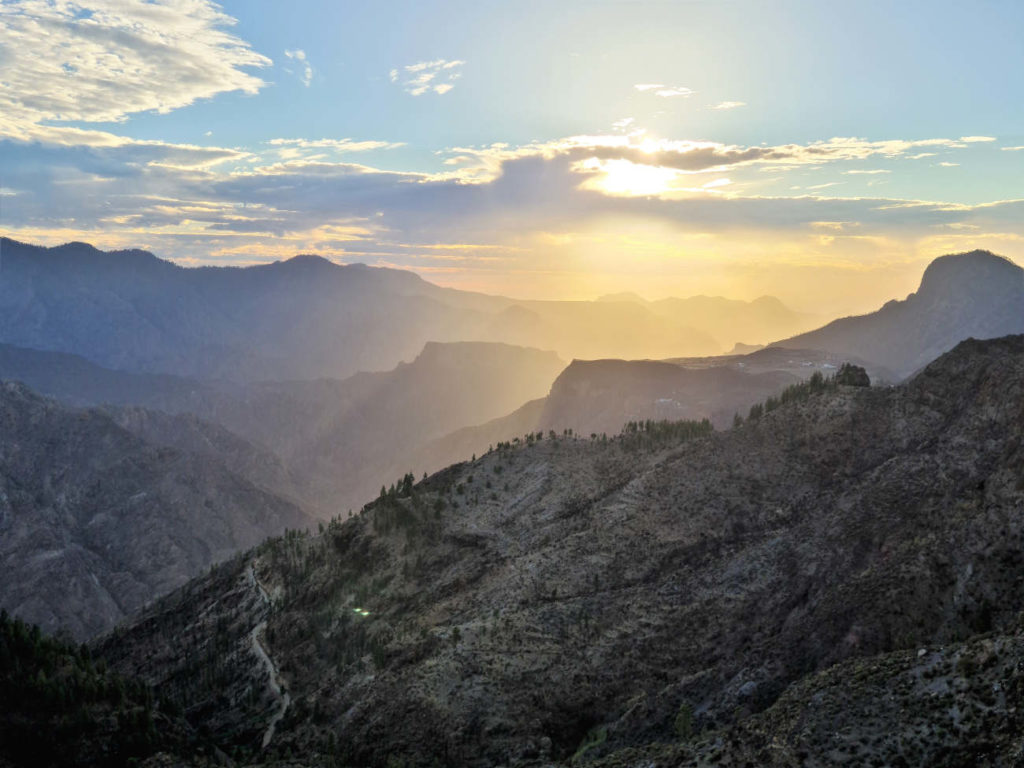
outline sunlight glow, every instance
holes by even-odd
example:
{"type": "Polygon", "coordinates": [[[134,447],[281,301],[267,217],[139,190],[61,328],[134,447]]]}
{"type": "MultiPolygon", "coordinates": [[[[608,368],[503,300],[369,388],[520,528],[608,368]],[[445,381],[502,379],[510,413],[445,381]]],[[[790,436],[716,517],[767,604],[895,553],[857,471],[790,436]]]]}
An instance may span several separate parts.
{"type": "Polygon", "coordinates": [[[609,195],[630,197],[659,195],[671,190],[680,175],[678,171],[666,167],[637,164],[625,159],[600,160],[593,158],[580,164],[580,170],[594,174],[583,184],[581,188],[599,191],[609,195]]]}

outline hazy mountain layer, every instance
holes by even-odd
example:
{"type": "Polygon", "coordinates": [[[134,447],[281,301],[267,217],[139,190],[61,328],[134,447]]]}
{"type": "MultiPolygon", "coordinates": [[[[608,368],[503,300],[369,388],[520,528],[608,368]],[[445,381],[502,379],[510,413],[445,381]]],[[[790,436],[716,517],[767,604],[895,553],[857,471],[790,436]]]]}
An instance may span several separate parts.
{"type": "Polygon", "coordinates": [[[151,410],[137,418],[121,412],[116,417],[133,431],[157,443],[222,457],[247,477],[275,493],[295,499],[327,516],[358,506],[403,473],[439,469],[470,454],[440,450],[424,451],[422,446],[458,428],[478,424],[506,414],[527,401],[546,394],[564,364],[554,353],[494,343],[463,342],[448,344],[428,343],[412,363],[404,363],[389,372],[359,374],[348,379],[238,384],[202,381],[164,375],[134,374],[105,369],[76,356],[0,345],[0,378],[20,379],[42,392],[76,404],[142,405],[151,410]],[[197,419],[160,419],[151,409],[194,414],[228,429],[245,440],[239,440],[197,419]],[[249,443],[256,443],[265,455],[256,458],[249,443]]]}
{"type": "Polygon", "coordinates": [[[778,338],[808,327],[806,321],[773,301],[762,299],[749,303],[700,298],[697,305],[657,303],[647,306],[631,302],[528,302],[440,288],[409,272],[356,265],[340,266],[315,256],[300,256],[287,261],[245,268],[182,268],[142,251],[103,252],[81,242],[50,248],[32,246],[1,238],[3,279],[0,283],[0,343],[77,354],[111,369],[238,381],[343,378],[360,371],[385,370],[414,357],[428,341],[492,341],[553,350],[564,358],[643,357],[714,354],[731,347],[739,330],[761,328],[758,338],[778,338]]]}
{"type": "MultiPolygon", "coordinates": [[[[298,507],[267,492],[230,468],[234,462],[259,462],[260,454],[237,444],[193,452],[158,446],[140,439],[104,411],[71,409],[35,395],[21,384],[0,383],[0,541],[0,606],[50,632],[63,628],[79,639],[104,631],[152,600],[229,556],[287,528],[306,527],[313,520],[298,507]]],[[[121,414],[127,422],[168,418],[136,412],[121,414]]]]}
{"type": "Polygon", "coordinates": [[[911,374],[965,338],[991,338],[1024,332],[1024,270],[1007,260],[986,251],[944,256],[933,261],[925,271],[918,291],[902,301],[890,301],[875,313],[833,321],[820,329],[778,342],[777,346],[818,349],[862,358],[887,367],[904,377],[911,374]]]}
{"type": "Polygon", "coordinates": [[[1024,494],[1024,336],[965,342],[901,388],[803,387],[762,418],[721,434],[688,424],[626,434],[615,440],[536,439],[457,466],[372,503],[354,520],[333,523],[322,535],[275,540],[166,599],[103,644],[102,652],[121,672],[136,674],[180,698],[189,716],[208,724],[219,743],[257,751],[271,724],[270,752],[299,754],[306,763],[452,765],[587,761],[630,748],[617,766],[695,738],[726,740],[729,754],[742,761],[824,765],[837,762],[836,739],[865,739],[883,762],[922,764],[922,744],[952,744],[953,754],[1010,755],[1015,731],[980,728],[976,717],[1006,718],[1014,712],[1001,690],[1020,648],[1013,635],[1024,600],[1020,586],[1024,494]],[[266,665],[251,643],[255,632],[273,666],[261,689],[244,696],[266,665]],[[954,645],[986,631],[994,633],[995,653],[979,656],[984,644],[954,645]],[[866,665],[854,660],[922,647],[866,665]],[[267,693],[279,674],[289,695],[267,693]],[[914,711],[912,719],[896,715],[895,702],[914,711]],[[889,696],[882,705],[871,699],[877,689],[889,696]],[[892,692],[881,683],[890,672],[895,678],[892,692]],[[840,663],[827,677],[809,677],[840,663]]]}
{"type": "Polygon", "coordinates": [[[732,300],[721,297],[697,296],[685,298],[667,298],[655,301],[646,301],[634,294],[625,293],[600,297],[598,301],[610,303],[623,302],[640,304],[657,314],[686,326],[709,330],[727,349],[737,344],[744,346],[766,343],[791,334],[796,330],[815,327],[821,321],[816,316],[792,311],[775,297],[763,296],[751,302],[732,300]]]}

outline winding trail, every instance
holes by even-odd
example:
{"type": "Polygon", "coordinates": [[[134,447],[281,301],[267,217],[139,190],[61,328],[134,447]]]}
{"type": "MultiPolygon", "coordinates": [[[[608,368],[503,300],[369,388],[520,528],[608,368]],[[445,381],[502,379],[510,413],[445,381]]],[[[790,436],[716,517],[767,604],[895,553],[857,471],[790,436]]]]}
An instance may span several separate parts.
{"type": "MultiPolygon", "coordinates": [[[[268,622],[264,619],[255,626],[250,633],[250,638],[253,650],[262,661],[267,670],[268,676],[268,686],[280,705],[279,709],[271,718],[262,740],[262,747],[266,748],[270,743],[274,735],[278,723],[284,716],[291,702],[290,695],[287,691],[276,665],[267,651],[260,637],[268,622]]],[[[265,605],[269,607],[270,599],[268,594],[258,579],[255,573],[254,564],[250,562],[247,572],[249,583],[257,591],[265,605]]]]}

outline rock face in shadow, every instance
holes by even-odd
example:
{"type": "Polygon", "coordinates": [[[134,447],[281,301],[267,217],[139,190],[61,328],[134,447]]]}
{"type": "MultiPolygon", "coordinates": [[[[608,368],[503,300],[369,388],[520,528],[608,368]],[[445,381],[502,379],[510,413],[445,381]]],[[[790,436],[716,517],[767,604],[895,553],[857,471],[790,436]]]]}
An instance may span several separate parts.
{"type": "Polygon", "coordinates": [[[758,419],[723,433],[684,424],[625,434],[613,440],[543,439],[489,453],[376,500],[352,520],[336,520],[321,534],[273,540],[163,600],[97,648],[120,673],[136,675],[181,697],[187,716],[204,721],[223,746],[248,750],[276,710],[234,695],[217,698],[214,678],[227,690],[258,667],[249,635],[264,620],[268,652],[286,683],[292,702],[267,749],[345,764],[472,765],[568,763],[604,759],[611,765],[646,764],[663,753],[699,763],[723,743],[737,759],[784,765],[835,763],[834,741],[849,728],[868,737],[890,764],[922,746],[918,728],[953,728],[949,755],[1013,754],[1013,731],[987,731],[951,717],[951,707],[982,703],[1012,726],[1016,710],[1010,698],[976,692],[1021,658],[1018,625],[1024,516],[1024,336],[962,343],[902,387],[809,386],[758,419]],[[932,689],[915,677],[926,665],[920,649],[942,649],[933,667],[946,706],[931,706],[932,689]],[[894,690],[873,716],[871,691],[887,691],[884,670],[892,670],[894,690]],[[271,598],[268,614],[249,584],[250,568],[271,598]],[[995,638],[995,662],[979,660],[985,634],[995,638]],[[793,743],[791,761],[758,753],[793,743]],[[919,719],[897,717],[894,700],[919,719]],[[804,739],[796,717],[819,735],[804,739]]]}
{"type": "Polygon", "coordinates": [[[1006,259],[985,250],[938,257],[926,269],[918,291],[902,301],[890,301],[875,313],[836,320],[820,329],[777,342],[777,346],[826,350],[861,358],[889,368],[903,376],[908,376],[967,337],[986,339],[1024,332],[1024,270],[1006,259]]]}
{"type": "MultiPolygon", "coordinates": [[[[18,383],[0,383],[0,570],[3,574],[0,607],[51,632],[62,628],[81,640],[106,630],[146,604],[229,556],[287,528],[304,528],[313,522],[304,511],[245,478],[243,467],[257,477],[263,460],[272,472],[275,464],[256,450],[236,442],[208,451],[165,447],[139,438],[102,409],[72,409],[37,395],[18,383]]],[[[167,420],[167,416],[137,412],[121,414],[126,421],[167,420]]],[[[207,435],[218,431],[209,424],[207,435]]]]}

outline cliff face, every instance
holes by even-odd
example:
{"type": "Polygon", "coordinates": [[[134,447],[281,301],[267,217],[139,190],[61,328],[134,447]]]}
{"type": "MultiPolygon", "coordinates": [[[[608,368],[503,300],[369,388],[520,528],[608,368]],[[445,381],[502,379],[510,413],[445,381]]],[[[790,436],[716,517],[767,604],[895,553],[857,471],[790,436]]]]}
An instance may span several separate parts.
{"type": "Polygon", "coordinates": [[[554,382],[538,426],[544,430],[570,427],[584,435],[595,433],[617,434],[628,421],[641,420],[711,419],[720,428],[731,424],[735,413],[745,414],[751,406],[801,379],[785,370],[751,374],[726,366],[694,370],[669,362],[651,361],[599,360],[595,361],[574,361],[554,382]]]}
{"type": "MultiPolygon", "coordinates": [[[[659,420],[708,419],[719,428],[731,427],[735,414],[746,415],[751,406],[777,394],[786,387],[811,377],[816,372],[826,377],[835,374],[841,364],[852,358],[814,350],[769,348],[748,354],[700,358],[684,358],[660,361],[648,360],[574,360],[556,379],[546,400],[544,410],[535,428],[559,432],[568,427],[585,436],[593,433],[615,435],[629,421],[659,420]]],[[[892,373],[866,363],[873,380],[892,380],[892,373]]]]}
{"type": "Polygon", "coordinates": [[[890,301],[875,313],[837,320],[819,329],[778,342],[778,346],[822,349],[858,357],[889,368],[904,376],[911,374],[964,339],[971,337],[985,339],[1024,332],[1024,270],[1005,259],[984,250],[939,257],[929,265],[924,274],[918,291],[902,301],[890,301]]]}
{"type": "MultiPolygon", "coordinates": [[[[79,640],[93,636],[226,557],[290,527],[306,527],[312,520],[296,506],[258,487],[241,473],[243,468],[256,474],[261,454],[232,437],[234,454],[221,459],[208,452],[180,450],[145,441],[121,426],[105,411],[72,409],[36,395],[21,384],[0,383],[0,570],[3,574],[0,607],[51,632],[64,628],[79,640]],[[239,474],[228,468],[233,459],[239,474]]],[[[137,411],[121,414],[138,428],[141,422],[162,423],[167,437],[174,419],[137,411]]]]}
{"type": "MultiPolygon", "coordinates": [[[[953,683],[958,676],[987,685],[989,672],[961,672],[958,661],[979,653],[971,637],[990,632],[1010,660],[1024,595],[1019,586],[1024,514],[1024,336],[961,344],[902,388],[829,387],[810,393],[732,431],[707,435],[697,428],[635,433],[611,440],[542,439],[458,465],[373,503],[352,520],[333,522],[322,535],[280,538],[172,595],[99,647],[118,671],[137,675],[180,696],[191,718],[209,723],[220,743],[259,751],[258,739],[281,709],[279,700],[216,694],[253,677],[262,664],[250,642],[257,629],[291,696],[267,749],[377,766],[399,758],[412,765],[607,760],[612,765],[633,765],[632,758],[704,761],[725,742],[732,760],[787,764],[835,762],[823,729],[846,723],[878,742],[875,755],[907,759],[912,726],[880,722],[866,711],[886,669],[908,684],[892,692],[930,728],[951,729],[954,759],[984,746],[1010,754],[1013,744],[949,715],[952,706],[974,707],[973,690],[953,683]],[[942,650],[931,662],[951,706],[930,708],[930,687],[914,683],[921,647],[942,650]],[[806,706],[818,737],[805,737],[793,718],[806,706]],[[756,757],[776,741],[793,752],[756,757]]],[[[1013,722],[1008,698],[997,698],[990,711],[1013,722]]]]}

